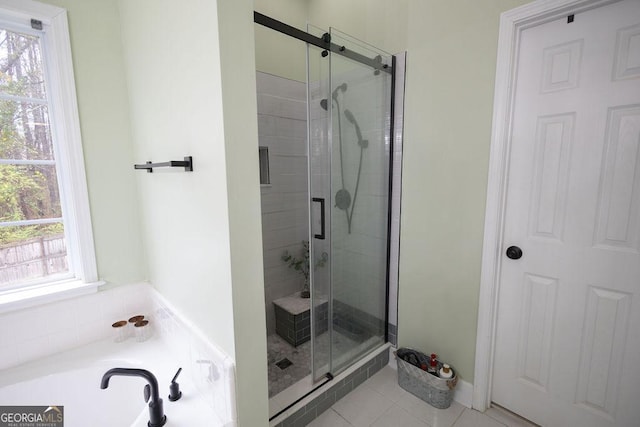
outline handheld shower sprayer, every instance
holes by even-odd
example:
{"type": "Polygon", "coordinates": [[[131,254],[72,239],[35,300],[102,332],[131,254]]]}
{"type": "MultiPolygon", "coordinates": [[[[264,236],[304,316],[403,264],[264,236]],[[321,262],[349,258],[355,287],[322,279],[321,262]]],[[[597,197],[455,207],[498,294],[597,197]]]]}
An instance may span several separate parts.
{"type": "MultiPolygon", "coordinates": [[[[342,188],[337,191],[335,195],[335,206],[345,212],[348,226],[348,232],[351,233],[351,225],[354,207],[358,192],[362,167],[363,150],[368,147],[368,141],[363,139],[362,132],[358,123],[353,113],[347,109],[341,112],[340,105],[339,94],[347,91],[348,86],[345,81],[332,91],[331,98],[332,106],[335,102],[338,133],[337,131],[340,160],[340,164],[342,188]],[[360,153],[355,187],[353,197],[349,191],[345,188],[345,180],[342,137],[342,120],[341,122],[342,113],[344,113],[345,118],[354,126],[356,134],[358,146],[360,147],[360,153]]],[[[328,98],[320,99],[320,106],[327,112],[329,108],[329,102],[328,98]]]]}
{"type": "Polygon", "coordinates": [[[353,114],[350,110],[346,109],[345,108],[344,113],[344,114],[347,119],[350,123],[354,125],[358,141],[358,145],[362,147],[362,148],[366,148],[368,146],[368,142],[367,140],[363,140],[361,130],[358,123],[353,114]]]}

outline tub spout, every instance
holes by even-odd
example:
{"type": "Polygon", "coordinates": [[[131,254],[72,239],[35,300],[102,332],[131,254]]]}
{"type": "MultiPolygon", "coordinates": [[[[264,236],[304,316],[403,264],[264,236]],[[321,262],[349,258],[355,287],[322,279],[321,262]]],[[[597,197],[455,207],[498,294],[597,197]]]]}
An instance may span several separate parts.
{"type": "Polygon", "coordinates": [[[112,368],[105,373],[102,378],[100,388],[104,389],[108,388],[111,376],[137,376],[145,379],[148,383],[145,387],[145,399],[148,403],[150,416],[149,427],[162,427],[166,422],[166,417],[163,411],[163,403],[159,395],[158,383],[156,378],[150,371],[142,369],[124,368],[112,368]]]}

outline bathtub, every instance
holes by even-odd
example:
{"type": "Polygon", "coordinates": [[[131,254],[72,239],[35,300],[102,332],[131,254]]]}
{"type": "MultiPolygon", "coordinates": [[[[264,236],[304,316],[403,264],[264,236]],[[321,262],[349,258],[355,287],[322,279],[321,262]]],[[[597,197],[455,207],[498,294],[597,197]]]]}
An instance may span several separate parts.
{"type": "Polygon", "coordinates": [[[198,384],[201,379],[200,367],[183,360],[163,341],[155,336],[142,343],[130,339],[119,344],[107,339],[50,356],[12,368],[3,370],[0,376],[0,405],[15,405],[64,406],[64,427],[145,427],[149,419],[148,407],[144,400],[143,391],[146,382],[143,378],[116,376],[112,377],[106,390],[100,389],[100,381],[105,371],[115,367],[148,369],[156,376],[167,419],[166,426],[225,426],[198,384]],[[169,385],[173,376],[180,367],[184,368],[177,380],[183,394],[182,398],[172,403],[168,398],[169,385]]]}

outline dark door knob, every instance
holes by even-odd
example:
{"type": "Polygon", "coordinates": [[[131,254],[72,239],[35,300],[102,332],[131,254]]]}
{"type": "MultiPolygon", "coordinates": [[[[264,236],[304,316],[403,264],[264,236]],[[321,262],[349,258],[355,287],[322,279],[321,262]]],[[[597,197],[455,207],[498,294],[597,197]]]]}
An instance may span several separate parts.
{"type": "Polygon", "coordinates": [[[521,258],[523,254],[522,250],[519,247],[515,246],[511,246],[507,248],[506,253],[506,254],[508,258],[516,260],[521,258]]]}

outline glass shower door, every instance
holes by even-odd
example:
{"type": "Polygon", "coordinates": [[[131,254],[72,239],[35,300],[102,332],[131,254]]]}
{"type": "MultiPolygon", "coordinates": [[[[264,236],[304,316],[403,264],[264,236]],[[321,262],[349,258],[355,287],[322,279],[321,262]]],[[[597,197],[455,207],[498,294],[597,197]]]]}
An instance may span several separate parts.
{"type": "Polygon", "coordinates": [[[390,55],[331,28],[331,42],[344,50],[347,56],[334,53],[324,56],[320,49],[310,46],[308,51],[309,77],[309,162],[311,205],[311,260],[315,263],[312,272],[312,301],[314,321],[312,331],[313,373],[316,380],[328,372],[336,374],[356,361],[364,354],[384,343],[387,307],[388,225],[392,77],[389,71],[393,60],[390,55]],[[367,65],[351,58],[357,57],[371,59],[367,65]]]}
{"type": "MultiPolygon", "coordinates": [[[[375,68],[341,55],[331,54],[330,58],[331,108],[331,142],[330,146],[331,166],[331,215],[331,349],[331,371],[336,373],[349,366],[364,354],[385,342],[387,305],[388,230],[391,94],[392,81],[390,68],[375,68]]],[[[376,65],[392,64],[392,56],[336,30],[330,29],[331,42],[357,55],[372,59],[376,65]]]]}
{"type": "MultiPolygon", "coordinates": [[[[331,200],[330,199],[330,158],[328,149],[330,141],[330,119],[331,107],[328,102],[330,89],[330,62],[324,50],[307,43],[307,105],[309,177],[310,211],[310,268],[311,294],[311,329],[312,375],[315,382],[331,371],[331,355],[330,306],[329,301],[331,277],[330,235],[331,221],[329,214],[331,200]]],[[[322,39],[324,31],[308,24],[308,32],[322,39]]]]}

